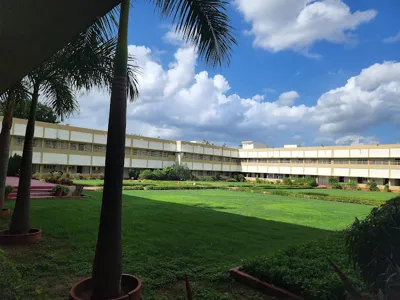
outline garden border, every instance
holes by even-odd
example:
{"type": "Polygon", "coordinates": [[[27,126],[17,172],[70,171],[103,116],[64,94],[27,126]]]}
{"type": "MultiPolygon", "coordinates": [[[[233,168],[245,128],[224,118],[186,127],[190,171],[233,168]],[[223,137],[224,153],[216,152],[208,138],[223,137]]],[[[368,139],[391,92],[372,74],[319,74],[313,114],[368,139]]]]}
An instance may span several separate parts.
{"type": "Polygon", "coordinates": [[[230,276],[237,281],[250,287],[263,291],[265,294],[276,297],[285,297],[285,299],[305,300],[303,298],[288,291],[278,287],[274,286],[273,284],[267,283],[242,271],[241,272],[242,266],[238,266],[229,270],[230,276]]]}

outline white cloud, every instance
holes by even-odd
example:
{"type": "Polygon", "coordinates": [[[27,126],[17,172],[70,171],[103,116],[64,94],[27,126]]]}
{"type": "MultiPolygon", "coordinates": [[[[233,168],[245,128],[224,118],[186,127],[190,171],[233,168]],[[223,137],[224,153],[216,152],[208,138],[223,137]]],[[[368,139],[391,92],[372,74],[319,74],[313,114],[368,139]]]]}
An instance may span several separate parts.
{"type": "Polygon", "coordinates": [[[292,138],[292,139],[297,140],[303,139],[302,138],[302,136],[300,135],[294,135],[292,138]]]}
{"type": "Polygon", "coordinates": [[[382,41],[385,43],[394,43],[400,41],[400,30],[396,35],[386,38],[382,41]]]}
{"type": "Polygon", "coordinates": [[[267,0],[234,0],[238,9],[244,16],[246,21],[251,23],[251,29],[248,33],[254,36],[254,46],[259,47],[272,52],[278,52],[284,50],[293,50],[299,52],[311,57],[318,58],[318,54],[309,53],[309,49],[318,41],[325,41],[333,43],[350,43],[355,41],[352,32],[358,28],[361,24],[368,22],[375,18],[377,12],[373,10],[351,12],[349,7],[341,0],[267,0]]]}
{"type": "Polygon", "coordinates": [[[336,139],[335,144],[338,145],[355,145],[374,144],[379,144],[379,139],[373,136],[366,136],[368,137],[357,135],[349,135],[336,139]]]}
{"type": "MultiPolygon", "coordinates": [[[[329,91],[320,96],[315,105],[306,105],[299,103],[300,95],[295,91],[284,92],[277,99],[270,99],[271,95],[254,95],[248,99],[232,92],[228,81],[221,73],[211,77],[206,71],[195,72],[197,54],[193,49],[187,47],[178,49],[175,54],[174,61],[165,67],[154,58],[151,50],[143,46],[129,46],[129,52],[137,57],[142,73],[139,78],[141,96],[136,102],[128,104],[128,113],[127,132],[170,139],[197,140],[204,139],[222,143],[236,144],[246,139],[278,143],[290,142],[297,135],[301,135],[304,140],[313,140],[319,143],[325,141],[333,142],[335,136],[346,135],[360,135],[371,127],[388,122],[397,123],[400,118],[400,63],[388,62],[373,65],[363,70],[360,74],[349,79],[345,85],[329,91]]],[[[70,123],[78,126],[107,129],[109,102],[109,95],[103,91],[95,90],[80,97],[80,114],[70,119],[70,123]]]]}
{"type": "Polygon", "coordinates": [[[294,102],[301,96],[295,91],[290,91],[281,94],[276,102],[277,105],[280,106],[293,106],[294,102]]]}

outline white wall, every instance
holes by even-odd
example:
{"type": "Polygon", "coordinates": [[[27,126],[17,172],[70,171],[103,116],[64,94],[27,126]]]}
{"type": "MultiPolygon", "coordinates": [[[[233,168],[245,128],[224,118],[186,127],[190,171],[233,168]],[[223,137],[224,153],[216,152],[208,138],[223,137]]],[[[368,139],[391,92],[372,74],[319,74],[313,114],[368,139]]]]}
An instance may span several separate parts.
{"type": "Polygon", "coordinates": [[[164,150],[169,151],[176,151],[177,149],[176,144],[166,143],[164,143],[164,150]]]}
{"type": "Polygon", "coordinates": [[[101,134],[94,134],[94,143],[99,144],[106,144],[107,142],[107,134],[99,135],[101,134]]]}
{"type": "Polygon", "coordinates": [[[389,178],[389,170],[387,169],[370,169],[370,175],[368,175],[372,178],[389,178]]]}
{"type": "Polygon", "coordinates": [[[79,132],[73,131],[71,131],[71,141],[77,141],[91,143],[92,141],[92,134],[88,133],[79,132]]]}
{"type": "Polygon", "coordinates": [[[91,156],[81,155],[69,155],[69,165],[84,166],[90,166],[91,162],[91,156]]]}
{"type": "Polygon", "coordinates": [[[145,140],[133,139],[133,147],[136,148],[143,148],[147,149],[148,147],[148,141],[145,140]]]}
{"type": "Polygon", "coordinates": [[[350,176],[353,177],[368,177],[368,169],[350,169],[350,176]]]}
{"type": "Polygon", "coordinates": [[[132,168],[147,168],[147,160],[141,159],[132,159],[132,165],[131,163],[132,168]]]}
{"type": "Polygon", "coordinates": [[[92,156],[92,166],[105,166],[105,156],[92,156]]]}
{"type": "Polygon", "coordinates": [[[385,158],[389,157],[389,149],[370,149],[369,153],[370,157],[374,158],[378,157],[385,158]]]}
{"type": "Polygon", "coordinates": [[[148,160],[148,168],[157,169],[162,169],[162,161],[160,160],[148,160]]]}
{"type": "Polygon", "coordinates": [[[45,164],[57,164],[66,165],[67,163],[67,154],[48,153],[43,153],[43,158],[42,163],[45,164]]]}
{"type": "Polygon", "coordinates": [[[163,143],[159,142],[150,141],[149,144],[149,149],[158,150],[163,150],[163,143]]]}

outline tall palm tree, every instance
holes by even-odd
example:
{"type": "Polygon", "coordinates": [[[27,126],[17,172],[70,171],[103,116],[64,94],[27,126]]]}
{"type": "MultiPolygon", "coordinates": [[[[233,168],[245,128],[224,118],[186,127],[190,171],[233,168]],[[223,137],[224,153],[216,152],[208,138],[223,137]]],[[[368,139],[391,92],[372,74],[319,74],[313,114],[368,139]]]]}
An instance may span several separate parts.
{"type": "Polygon", "coordinates": [[[23,101],[29,98],[29,92],[25,80],[19,82],[13,86],[4,94],[0,96],[0,101],[2,105],[3,113],[2,127],[0,135],[0,211],[2,211],[4,207],[5,188],[7,171],[8,167],[10,146],[10,136],[13,118],[13,114],[14,106],[18,101],[23,101]]]}
{"type": "MultiPolygon", "coordinates": [[[[78,108],[74,92],[82,88],[89,90],[94,87],[102,87],[109,88],[112,81],[114,58],[116,47],[116,39],[105,40],[91,30],[88,31],[80,35],[77,39],[40,66],[27,77],[32,89],[32,93],[29,116],[26,131],[20,170],[20,175],[16,202],[9,229],[11,234],[29,233],[30,207],[30,195],[32,168],[33,142],[36,110],[40,92],[46,100],[48,105],[52,107],[54,111],[61,120],[75,112],[78,108]]],[[[135,78],[131,76],[128,81],[127,73],[125,73],[125,81],[129,83],[130,91],[134,96],[137,92],[135,78]]],[[[130,65],[129,75],[133,75],[135,68],[130,65]]]]}
{"type": "MultiPolygon", "coordinates": [[[[121,4],[118,37],[118,43],[115,58],[114,78],[111,91],[106,157],[104,186],[98,236],[92,274],[92,299],[109,299],[119,297],[121,292],[122,262],[121,222],[122,206],[122,184],[125,152],[126,112],[127,98],[126,94],[127,50],[128,43],[127,39],[129,12],[129,0],[123,0],[121,4]]],[[[156,7],[163,17],[172,17],[178,31],[182,33],[185,40],[197,46],[199,54],[204,58],[206,62],[214,66],[229,62],[229,56],[232,44],[236,44],[226,13],[227,2],[223,0],[150,0],[156,7]]]]}

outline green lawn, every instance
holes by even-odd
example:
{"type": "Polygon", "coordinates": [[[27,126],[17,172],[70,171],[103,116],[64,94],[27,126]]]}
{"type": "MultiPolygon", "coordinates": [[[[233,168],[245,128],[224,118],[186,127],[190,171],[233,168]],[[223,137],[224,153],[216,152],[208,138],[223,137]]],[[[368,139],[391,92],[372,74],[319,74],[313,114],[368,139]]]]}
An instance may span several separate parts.
{"type": "MultiPolygon", "coordinates": [[[[234,284],[228,279],[227,270],[232,267],[241,264],[242,260],[267,254],[300,242],[325,236],[337,229],[342,229],[353,221],[355,216],[362,218],[371,210],[370,206],[267,195],[220,190],[194,191],[125,191],[123,205],[123,260],[124,272],[139,275],[144,281],[144,300],[165,299],[184,299],[182,279],[185,272],[189,273],[195,294],[195,299],[223,300],[228,299],[268,299],[267,297],[234,284]]],[[[60,300],[65,299],[69,289],[79,279],[90,275],[99,217],[101,192],[87,192],[91,197],[87,199],[59,200],[35,200],[31,202],[32,210],[32,225],[44,229],[44,238],[42,242],[27,249],[8,249],[6,257],[16,264],[29,288],[36,290],[36,298],[60,300]]],[[[0,227],[7,227],[7,221],[0,221],[0,227]]],[[[35,299],[32,294],[22,299],[35,299]]],[[[7,206],[11,207],[15,202],[7,202],[7,206]]]]}
{"type": "Polygon", "coordinates": [[[291,192],[296,193],[318,193],[327,194],[333,196],[341,196],[359,198],[370,200],[375,200],[386,201],[399,195],[391,192],[382,192],[360,191],[347,190],[333,189],[301,189],[289,190],[283,189],[283,191],[291,192]]]}

